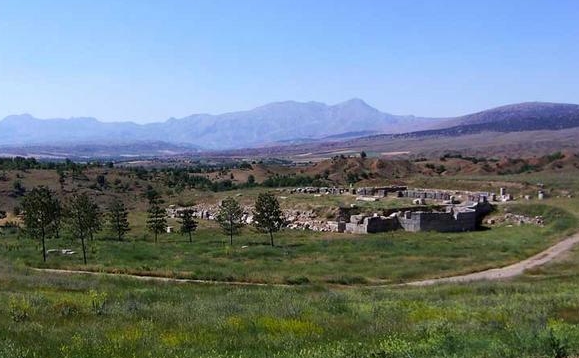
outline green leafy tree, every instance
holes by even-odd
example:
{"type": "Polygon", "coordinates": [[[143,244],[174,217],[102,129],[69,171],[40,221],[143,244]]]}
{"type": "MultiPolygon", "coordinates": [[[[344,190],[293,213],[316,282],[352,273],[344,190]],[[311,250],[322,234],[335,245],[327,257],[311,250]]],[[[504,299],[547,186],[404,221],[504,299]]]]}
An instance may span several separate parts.
{"type": "Polygon", "coordinates": [[[158,235],[162,233],[166,230],[167,225],[166,214],[165,210],[161,207],[162,201],[158,195],[155,195],[150,197],[148,211],[147,226],[148,230],[154,234],[155,244],[158,240],[158,235]]]}
{"type": "Polygon", "coordinates": [[[279,231],[285,223],[285,219],[277,199],[272,193],[260,193],[255,203],[255,208],[253,212],[254,218],[254,226],[259,230],[263,232],[269,233],[272,247],[274,246],[273,233],[279,231]]]}
{"type": "Polygon", "coordinates": [[[224,233],[230,237],[230,245],[233,245],[233,235],[238,234],[242,226],[243,225],[241,221],[243,213],[243,210],[240,205],[235,199],[231,197],[227,197],[220,204],[216,218],[224,233]]]}
{"type": "Polygon", "coordinates": [[[61,204],[59,199],[56,199],[58,203],[57,203],[55,215],[55,219],[53,225],[54,231],[54,235],[56,238],[60,238],[61,228],[62,228],[63,214],[63,208],[61,204]]]}
{"type": "Polygon", "coordinates": [[[67,207],[67,222],[74,237],[81,240],[84,264],[87,264],[86,246],[86,242],[91,236],[95,232],[100,228],[100,224],[96,225],[95,218],[99,215],[98,205],[85,193],[74,195],[67,207]],[[98,229],[95,225],[99,227],[98,229]]]}
{"type": "Polygon", "coordinates": [[[28,236],[34,239],[41,240],[42,244],[43,257],[43,261],[46,262],[46,250],[45,239],[55,234],[55,222],[60,219],[60,201],[54,196],[53,192],[46,187],[42,186],[32,189],[24,198],[22,204],[22,209],[24,213],[24,219],[25,231],[28,236]]]}
{"type": "Polygon", "coordinates": [[[189,209],[185,209],[181,214],[181,218],[180,223],[181,224],[180,231],[183,235],[187,234],[189,238],[189,242],[192,242],[192,233],[197,229],[198,223],[194,220],[193,215],[193,210],[189,209]]]}
{"type": "Polygon", "coordinates": [[[128,212],[124,204],[121,200],[115,199],[111,204],[108,211],[108,222],[110,230],[116,234],[119,241],[123,240],[126,233],[130,230],[130,226],[128,220],[128,212]]]}
{"type": "Polygon", "coordinates": [[[102,229],[102,215],[99,206],[95,202],[91,200],[90,203],[91,206],[88,212],[88,229],[89,237],[91,241],[94,239],[94,234],[102,229]]]}

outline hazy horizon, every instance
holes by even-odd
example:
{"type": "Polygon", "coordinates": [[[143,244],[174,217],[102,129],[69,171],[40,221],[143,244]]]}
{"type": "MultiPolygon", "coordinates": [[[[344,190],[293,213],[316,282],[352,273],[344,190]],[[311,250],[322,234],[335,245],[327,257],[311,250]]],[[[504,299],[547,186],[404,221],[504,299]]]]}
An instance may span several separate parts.
{"type": "Polygon", "coordinates": [[[332,105],[353,98],[360,98],[379,110],[393,114],[426,117],[453,117],[512,103],[536,101],[567,103],[579,103],[577,92],[579,51],[575,43],[579,35],[575,14],[579,13],[579,3],[572,1],[492,1],[476,4],[453,1],[420,2],[334,1],[200,1],[192,2],[175,0],[161,3],[123,2],[78,3],[71,0],[55,2],[40,0],[24,3],[7,0],[0,15],[0,118],[16,114],[28,113],[38,118],[94,117],[103,122],[131,121],[137,123],[158,122],[199,113],[218,114],[251,109],[272,102],[291,100],[302,102],[317,101],[332,105]]]}

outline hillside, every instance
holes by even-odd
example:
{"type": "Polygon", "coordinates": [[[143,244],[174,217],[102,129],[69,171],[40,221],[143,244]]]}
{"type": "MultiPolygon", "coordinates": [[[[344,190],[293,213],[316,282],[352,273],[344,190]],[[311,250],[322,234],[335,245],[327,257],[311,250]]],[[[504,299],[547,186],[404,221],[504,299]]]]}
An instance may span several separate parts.
{"type": "Polygon", "coordinates": [[[448,129],[455,128],[462,131],[471,133],[477,131],[491,130],[501,132],[525,131],[538,130],[556,130],[577,127],[579,126],[579,105],[573,104],[545,103],[546,102],[529,102],[517,104],[507,105],[441,122],[438,127],[448,129]]]}
{"type": "Polygon", "coordinates": [[[579,105],[535,102],[509,105],[450,119],[432,119],[393,115],[381,112],[359,99],[355,99],[330,106],[317,102],[300,103],[291,101],[271,103],[251,110],[217,115],[200,114],[164,122],[141,125],[130,123],[103,123],[93,118],[82,118],[39,120],[29,115],[9,116],[0,122],[0,153],[7,155],[31,155],[47,157],[76,157],[170,156],[202,152],[206,155],[226,157],[251,156],[256,157],[273,156],[304,160],[327,158],[343,153],[354,153],[364,150],[380,154],[402,153],[411,156],[436,156],[449,150],[467,151],[469,155],[525,155],[532,154],[541,155],[562,149],[579,150],[579,105]]]}

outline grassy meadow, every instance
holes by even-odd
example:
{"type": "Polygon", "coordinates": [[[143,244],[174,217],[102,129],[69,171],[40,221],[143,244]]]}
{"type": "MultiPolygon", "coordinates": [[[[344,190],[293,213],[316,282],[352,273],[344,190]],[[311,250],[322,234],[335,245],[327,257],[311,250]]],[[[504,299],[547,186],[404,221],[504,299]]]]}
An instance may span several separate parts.
{"type": "MultiPolygon", "coordinates": [[[[268,236],[245,227],[232,246],[213,221],[201,221],[191,243],[179,233],[161,235],[157,244],[145,227],[146,215],[141,192],[136,189],[124,193],[131,208],[131,229],[125,242],[115,241],[112,234],[103,230],[89,245],[87,266],[83,265],[80,245],[65,229],[61,239],[47,239],[47,249],[73,249],[77,255],[51,254],[44,265],[38,242],[30,240],[15,229],[5,227],[0,235],[0,358],[200,357],[287,358],[530,357],[579,357],[579,247],[572,250],[555,261],[529,271],[514,280],[415,287],[397,285],[409,281],[460,274],[506,265],[533,255],[575,231],[578,226],[579,200],[556,194],[541,202],[534,200],[498,206],[495,215],[508,211],[545,218],[545,226],[504,224],[470,233],[391,233],[360,235],[285,230],[275,235],[275,247],[269,246],[268,236]],[[212,280],[208,283],[180,283],[137,280],[133,278],[77,274],[58,274],[38,271],[33,268],[58,268],[212,280]],[[222,284],[216,281],[279,284],[285,285],[243,286],[222,284]]],[[[557,183],[557,177],[524,174],[507,178],[471,177],[465,178],[415,177],[416,186],[486,190],[504,185],[518,195],[536,191],[535,182],[557,183]]],[[[288,196],[281,204],[311,210],[343,204],[343,197],[288,196]]],[[[178,199],[190,202],[215,201],[228,194],[186,190],[181,194],[164,194],[167,205],[178,199]]],[[[378,203],[360,204],[369,210],[396,205],[393,199],[378,203]]],[[[260,189],[246,189],[239,200],[249,204],[260,189]]],[[[579,186],[571,176],[564,176],[573,191],[579,186]]],[[[25,185],[31,188],[33,174],[26,174],[25,185]]],[[[4,206],[15,205],[18,199],[10,198],[4,206]]]]}
{"type": "Polygon", "coordinates": [[[144,212],[133,216],[134,227],[127,240],[121,242],[111,239],[107,232],[100,233],[88,246],[88,265],[83,265],[80,244],[64,231],[61,239],[47,239],[47,249],[72,249],[78,253],[72,255],[50,254],[46,264],[42,263],[41,244],[14,233],[5,235],[0,244],[0,257],[27,266],[72,269],[209,280],[296,284],[317,283],[350,284],[395,283],[467,273],[509,264],[530,256],[548,247],[576,226],[576,219],[569,212],[546,205],[509,206],[511,211],[544,216],[547,222],[543,228],[533,225],[504,225],[483,231],[459,233],[438,233],[432,232],[410,233],[402,231],[368,235],[361,235],[285,230],[275,235],[276,247],[270,247],[267,236],[246,227],[240,236],[234,236],[234,245],[229,246],[229,238],[221,233],[215,222],[202,220],[191,244],[187,237],[176,233],[161,235],[157,244],[142,225],[146,220],[144,212]]]}
{"type": "Polygon", "coordinates": [[[155,283],[121,278],[57,275],[36,272],[9,264],[3,259],[0,269],[0,357],[305,357],[564,357],[579,354],[579,250],[574,250],[564,259],[509,282],[484,282],[465,285],[447,285],[419,288],[403,287],[381,288],[334,288],[316,285],[285,287],[237,287],[218,285],[155,283]]]}

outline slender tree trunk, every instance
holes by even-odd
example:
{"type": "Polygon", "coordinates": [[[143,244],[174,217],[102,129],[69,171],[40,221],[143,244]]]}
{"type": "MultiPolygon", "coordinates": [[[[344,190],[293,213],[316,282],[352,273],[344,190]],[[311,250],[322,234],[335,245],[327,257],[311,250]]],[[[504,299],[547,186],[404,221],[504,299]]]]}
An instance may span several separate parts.
{"type": "Polygon", "coordinates": [[[116,224],[118,239],[118,241],[122,241],[122,233],[120,220],[118,216],[117,216],[116,220],[116,224]]]}
{"type": "Polygon", "coordinates": [[[156,244],[157,243],[158,233],[155,229],[154,237],[155,243],[156,244]]]}
{"type": "Polygon", "coordinates": [[[190,230],[188,234],[189,234],[189,242],[192,243],[192,234],[190,230]]]}
{"type": "Polygon", "coordinates": [[[273,247],[274,245],[273,235],[273,231],[271,230],[269,231],[270,235],[271,246],[273,247]]]}
{"type": "Polygon", "coordinates": [[[233,246],[233,219],[232,221],[230,217],[230,245],[233,246]]]}
{"type": "Polygon", "coordinates": [[[84,265],[88,264],[87,263],[86,252],[86,248],[84,236],[81,236],[81,240],[83,253],[83,257],[84,265]]]}
{"type": "Polygon", "coordinates": [[[42,238],[41,236],[42,242],[43,260],[43,262],[46,262],[46,255],[45,238],[45,232],[43,227],[42,230],[42,234],[41,232],[42,238]]]}

